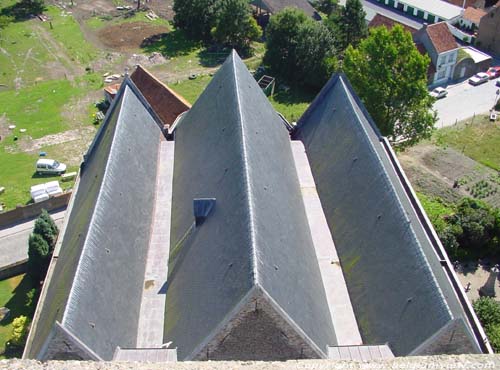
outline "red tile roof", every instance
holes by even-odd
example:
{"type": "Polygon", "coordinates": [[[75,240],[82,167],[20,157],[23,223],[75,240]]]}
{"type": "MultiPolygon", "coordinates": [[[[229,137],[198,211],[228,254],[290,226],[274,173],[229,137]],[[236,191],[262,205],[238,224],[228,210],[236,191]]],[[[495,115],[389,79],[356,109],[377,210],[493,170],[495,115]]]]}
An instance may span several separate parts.
{"type": "Polygon", "coordinates": [[[181,113],[190,109],[191,105],[181,96],[177,94],[160,81],[144,68],[139,65],[130,77],[162,121],[165,126],[170,126],[181,113]]]}
{"type": "Polygon", "coordinates": [[[429,25],[425,30],[437,53],[441,53],[449,51],[458,48],[457,43],[454,37],[451,33],[445,21],[429,25]]]}
{"type": "Polygon", "coordinates": [[[463,19],[469,20],[470,21],[476,24],[479,24],[480,20],[483,16],[487,14],[484,10],[471,7],[467,7],[469,8],[466,8],[463,15],[463,19]]]}
{"type": "Polygon", "coordinates": [[[377,13],[373,19],[372,19],[368,25],[369,28],[384,26],[389,30],[393,28],[394,26],[399,24],[400,25],[407,31],[413,34],[417,31],[417,29],[410,26],[397,21],[393,19],[383,15],[377,13]]]}

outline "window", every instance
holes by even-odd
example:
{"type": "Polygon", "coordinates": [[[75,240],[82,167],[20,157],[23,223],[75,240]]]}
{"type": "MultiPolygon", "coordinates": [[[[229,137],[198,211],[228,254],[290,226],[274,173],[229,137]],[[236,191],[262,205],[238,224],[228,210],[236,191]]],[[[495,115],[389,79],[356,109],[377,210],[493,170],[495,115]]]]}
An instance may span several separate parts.
{"type": "Polygon", "coordinates": [[[445,68],[441,70],[440,70],[437,76],[437,78],[438,80],[443,79],[446,75],[446,68],[445,68]]]}
{"type": "Polygon", "coordinates": [[[454,53],[450,54],[448,58],[448,62],[451,63],[454,61],[454,54],[452,54],[454,53]]]}

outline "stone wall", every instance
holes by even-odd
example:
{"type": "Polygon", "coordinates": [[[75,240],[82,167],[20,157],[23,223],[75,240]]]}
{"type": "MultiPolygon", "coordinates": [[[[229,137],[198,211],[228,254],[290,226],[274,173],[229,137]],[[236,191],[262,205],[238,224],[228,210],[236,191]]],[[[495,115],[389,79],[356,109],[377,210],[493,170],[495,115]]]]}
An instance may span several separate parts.
{"type": "Polygon", "coordinates": [[[365,362],[318,360],[304,360],[280,362],[225,362],[213,361],[191,362],[163,363],[92,362],[66,361],[52,361],[44,363],[30,360],[0,360],[0,369],[26,370],[70,370],[74,369],[83,370],[100,370],[104,369],[115,370],[162,370],[166,369],[177,370],[230,370],[308,370],[312,369],[319,370],[358,370],[375,369],[379,370],[408,369],[452,370],[459,369],[473,370],[478,369],[500,369],[500,355],[461,355],[459,356],[404,357],[395,358],[390,360],[385,360],[365,362]]]}

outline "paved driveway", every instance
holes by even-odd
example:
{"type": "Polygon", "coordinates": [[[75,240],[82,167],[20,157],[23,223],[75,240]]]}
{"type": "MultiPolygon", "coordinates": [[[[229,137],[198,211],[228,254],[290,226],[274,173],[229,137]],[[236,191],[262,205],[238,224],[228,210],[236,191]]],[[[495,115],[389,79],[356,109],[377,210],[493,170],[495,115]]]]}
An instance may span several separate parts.
{"type": "Polygon", "coordinates": [[[455,122],[463,120],[478,114],[483,114],[488,112],[492,107],[497,97],[496,93],[500,88],[495,85],[496,78],[478,86],[472,86],[467,81],[457,84],[447,86],[449,92],[447,97],[439,100],[433,105],[438,114],[438,121],[435,127],[440,128],[455,124],[455,122]]]}
{"type": "MultiPolygon", "coordinates": [[[[0,268],[27,259],[28,245],[28,240],[34,226],[34,220],[23,223],[8,228],[0,229],[0,268]]],[[[61,228],[64,220],[65,211],[61,211],[61,212],[50,214],[55,221],[58,227],[61,228]]]]}

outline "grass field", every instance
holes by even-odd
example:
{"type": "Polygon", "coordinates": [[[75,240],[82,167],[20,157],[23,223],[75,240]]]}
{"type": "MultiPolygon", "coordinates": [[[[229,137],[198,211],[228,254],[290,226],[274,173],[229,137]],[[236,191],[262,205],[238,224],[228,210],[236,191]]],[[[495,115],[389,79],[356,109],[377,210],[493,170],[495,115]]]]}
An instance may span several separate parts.
{"type": "MultiPolygon", "coordinates": [[[[30,150],[30,143],[34,140],[76,128],[74,123],[63,115],[63,109],[68,110],[67,105],[79,98],[102,87],[102,78],[97,74],[85,72],[85,67],[98,56],[99,52],[85,40],[78,24],[73,17],[53,6],[48,6],[45,14],[50,17],[50,22],[41,22],[36,19],[11,22],[0,34],[0,84],[6,85],[0,91],[0,186],[6,188],[4,193],[0,195],[0,201],[7,210],[30,202],[29,190],[32,185],[57,179],[57,177],[39,177],[33,174],[38,151],[47,151],[48,157],[57,159],[63,155],[64,145],[51,146],[49,141],[38,150],[30,150]],[[53,79],[53,69],[59,69],[59,76],[67,79],[53,79]],[[16,125],[14,130],[7,129],[8,125],[16,125]],[[25,129],[26,133],[21,133],[20,129],[25,129]]],[[[77,127],[91,125],[90,112],[93,107],[75,107],[70,111],[77,111],[77,127]]],[[[13,5],[14,1],[1,1],[0,9],[13,5]]],[[[72,182],[60,183],[64,190],[73,186],[72,182]]],[[[72,165],[67,171],[77,170],[77,166],[72,165]]]]}
{"type": "MultiPolygon", "coordinates": [[[[301,90],[290,90],[286,91],[282,90],[277,90],[273,96],[269,98],[269,99],[275,110],[282,114],[291,122],[297,121],[304,112],[315,97],[314,93],[301,90]]],[[[193,80],[184,80],[173,84],[169,84],[170,89],[171,88],[182,96],[192,104],[193,104],[211,80],[211,76],[207,75],[202,75],[193,80]]]]}
{"type": "Polygon", "coordinates": [[[431,197],[426,195],[422,193],[416,193],[426,213],[433,225],[436,230],[439,231],[445,229],[446,223],[444,220],[444,216],[450,215],[454,213],[455,211],[454,205],[445,203],[443,200],[437,197],[431,197]]]}
{"type": "Polygon", "coordinates": [[[33,314],[33,306],[27,305],[27,294],[33,287],[31,280],[28,276],[23,274],[4,280],[0,280],[0,307],[6,307],[10,309],[10,315],[0,323],[0,358],[4,358],[5,342],[10,338],[12,330],[12,323],[13,319],[19,316],[24,315],[31,318],[33,314]]]}
{"type": "Polygon", "coordinates": [[[460,123],[455,127],[444,128],[437,131],[434,136],[434,142],[438,145],[452,147],[480,163],[493,169],[500,171],[500,124],[490,122],[487,116],[476,116],[473,121],[470,119],[460,123]]]}

